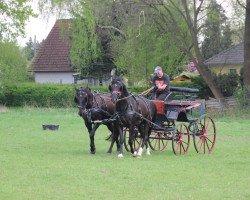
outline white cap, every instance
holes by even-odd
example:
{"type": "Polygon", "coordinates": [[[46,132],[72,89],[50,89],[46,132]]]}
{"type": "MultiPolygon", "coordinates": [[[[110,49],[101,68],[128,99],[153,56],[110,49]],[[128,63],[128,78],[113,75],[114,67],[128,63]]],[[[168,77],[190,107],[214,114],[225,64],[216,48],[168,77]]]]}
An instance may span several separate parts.
{"type": "Polygon", "coordinates": [[[162,70],[163,69],[159,66],[156,66],[154,70],[154,73],[156,73],[162,70]]]}

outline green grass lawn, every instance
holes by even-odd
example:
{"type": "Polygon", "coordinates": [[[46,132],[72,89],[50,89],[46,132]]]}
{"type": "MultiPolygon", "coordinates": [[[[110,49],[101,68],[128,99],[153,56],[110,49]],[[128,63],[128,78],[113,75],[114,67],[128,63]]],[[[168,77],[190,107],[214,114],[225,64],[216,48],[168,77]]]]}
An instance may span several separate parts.
{"type": "Polygon", "coordinates": [[[136,199],[140,200],[171,199],[250,199],[250,114],[240,118],[216,118],[217,134],[217,141],[211,155],[201,155],[196,153],[192,144],[187,155],[178,157],[173,154],[171,146],[164,152],[151,152],[151,157],[144,154],[141,159],[135,158],[126,151],[123,159],[118,159],[115,148],[112,155],[106,155],[110,143],[104,140],[108,134],[106,127],[102,126],[97,130],[96,141],[97,152],[94,156],[89,154],[89,139],[82,120],[77,113],[77,109],[53,109],[13,108],[0,113],[0,200],[15,199],[30,199],[34,200],[61,199],[71,200],[78,199],[136,199]],[[59,131],[48,131],[42,130],[42,124],[60,124],[59,131]]]}

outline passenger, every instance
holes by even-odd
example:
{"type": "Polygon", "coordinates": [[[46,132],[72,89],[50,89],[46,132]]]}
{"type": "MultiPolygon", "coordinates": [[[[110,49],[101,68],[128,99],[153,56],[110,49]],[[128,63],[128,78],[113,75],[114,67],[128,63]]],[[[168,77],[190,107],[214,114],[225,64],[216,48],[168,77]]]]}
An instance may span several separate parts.
{"type": "Polygon", "coordinates": [[[168,96],[170,93],[170,86],[169,88],[170,79],[168,75],[164,73],[163,72],[161,67],[160,66],[156,66],[158,67],[155,67],[154,74],[155,74],[152,80],[153,86],[150,88],[153,92],[152,99],[165,100],[166,100],[168,96]]]}

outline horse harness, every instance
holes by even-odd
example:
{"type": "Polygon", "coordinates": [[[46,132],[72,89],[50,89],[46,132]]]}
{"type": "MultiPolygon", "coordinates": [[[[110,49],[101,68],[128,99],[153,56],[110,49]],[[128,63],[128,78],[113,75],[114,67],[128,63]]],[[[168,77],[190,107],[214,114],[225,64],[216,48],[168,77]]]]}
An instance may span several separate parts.
{"type": "MultiPolygon", "coordinates": [[[[112,116],[108,111],[108,107],[104,99],[99,92],[95,92],[91,94],[93,94],[93,100],[92,105],[96,105],[95,106],[91,106],[93,107],[83,109],[82,107],[79,107],[86,116],[88,120],[92,123],[97,123],[94,121],[92,121],[91,116],[91,111],[95,110],[93,109],[98,109],[104,113],[108,116],[110,117],[112,116]],[[101,100],[101,104],[99,105],[97,98],[96,98],[98,95],[101,100]],[[104,110],[103,108],[104,106],[104,110]]],[[[87,106],[90,102],[89,101],[89,97],[87,93],[87,106]]]]}
{"type": "MultiPolygon", "coordinates": [[[[139,105],[139,103],[135,96],[136,95],[130,94],[129,96],[119,99],[116,103],[119,101],[127,99],[132,97],[135,101],[137,105],[138,111],[138,113],[134,108],[134,107],[131,102],[129,103],[128,104],[126,108],[125,108],[126,110],[129,106],[133,112],[138,115],[141,119],[146,121],[150,123],[152,126],[152,118],[149,107],[148,103],[143,97],[139,96],[136,97],[138,97],[145,103],[148,111],[150,120],[144,117],[143,117],[142,113],[141,108],[139,105]]],[[[120,122],[121,121],[120,117],[125,114],[123,113],[116,112],[115,114],[117,118],[118,118],[120,122]]]]}

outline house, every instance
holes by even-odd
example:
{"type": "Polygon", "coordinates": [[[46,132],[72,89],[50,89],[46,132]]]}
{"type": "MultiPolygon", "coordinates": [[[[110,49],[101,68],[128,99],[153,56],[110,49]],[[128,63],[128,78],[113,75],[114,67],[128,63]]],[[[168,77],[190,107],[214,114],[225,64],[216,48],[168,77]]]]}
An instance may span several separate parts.
{"type": "Polygon", "coordinates": [[[173,82],[191,82],[192,78],[192,76],[190,76],[190,74],[186,72],[182,72],[181,74],[175,77],[174,76],[173,82]]]}
{"type": "Polygon", "coordinates": [[[216,55],[206,60],[205,63],[211,70],[213,72],[217,74],[222,74],[235,73],[240,74],[240,71],[243,66],[244,62],[244,46],[243,42],[240,43],[228,49],[223,51],[216,55]]]}
{"type": "Polygon", "coordinates": [[[70,35],[70,20],[64,19],[60,20],[57,20],[47,37],[42,43],[35,56],[31,65],[31,68],[34,74],[35,82],[40,83],[60,83],[67,84],[74,83],[74,74],[76,73],[72,68],[70,61],[70,57],[69,55],[71,46],[70,35]]]}
{"type": "Polygon", "coordinates": [[[60,19],[55,22],[53,27],[47,37],[42,43],[35,56],[31,65],[31,70],[34,74],[35,82],[40,83],[56,83],[65,84],[82,83],[86,83],[94,85],[99,85],[105,81],[101,80],[100,82],[99,78],[93,77],[86,77],[82,80],[78,80],[79,78],[79,74],[73,68],[70,61],[71,37],[71,32],[72,26],[71,19],[60,19]]]}

